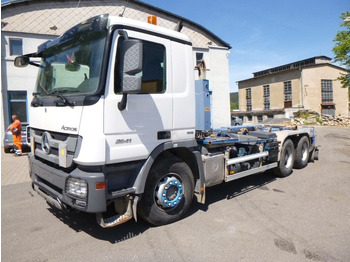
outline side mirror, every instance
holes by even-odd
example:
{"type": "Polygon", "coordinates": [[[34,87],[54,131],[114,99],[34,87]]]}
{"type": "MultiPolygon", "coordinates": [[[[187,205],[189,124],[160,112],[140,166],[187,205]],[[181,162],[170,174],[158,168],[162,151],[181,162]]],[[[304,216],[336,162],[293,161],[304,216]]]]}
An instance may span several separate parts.
{"type": "Polygon", "coordinates": [[[128,39],[121,42],[121,54],[120,52],[121,66],[120,70],[122,90],[125,94],[139,93],[141,90],[141,82],[142,76],[137,74],[142,73],[143,59],[143,43],[139,40],[132,40],[128,39]]]}
{"type": "Polygon", "coordinates": [[[14,63],[15,67],[26,67],[30,62],[30,61],[29,57],[25,56],[18,56],[17,58],[16,56],[14,63]]]}

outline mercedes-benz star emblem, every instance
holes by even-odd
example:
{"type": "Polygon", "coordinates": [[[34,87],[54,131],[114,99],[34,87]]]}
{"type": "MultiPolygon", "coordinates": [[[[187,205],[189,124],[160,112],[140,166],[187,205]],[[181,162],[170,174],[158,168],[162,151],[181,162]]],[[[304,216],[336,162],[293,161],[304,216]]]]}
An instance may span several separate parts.
{"type": "Polygon", "coordinates": [[[50,138],[51,138],[49,133],[48,132],[44,132],[42,136],[42,150],[47,154],[49,154],[50,150],[50,138]]]}

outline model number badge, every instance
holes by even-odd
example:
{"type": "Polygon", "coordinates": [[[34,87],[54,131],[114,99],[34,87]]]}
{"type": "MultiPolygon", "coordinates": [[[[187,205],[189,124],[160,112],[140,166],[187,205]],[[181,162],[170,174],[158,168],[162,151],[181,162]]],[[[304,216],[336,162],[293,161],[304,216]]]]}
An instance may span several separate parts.
{"type": "Polygon", "coordinates": [[[117,139],[115,143],[116,144],[120,144],[131,143],[132,141],[132,139],[117,139]]]}

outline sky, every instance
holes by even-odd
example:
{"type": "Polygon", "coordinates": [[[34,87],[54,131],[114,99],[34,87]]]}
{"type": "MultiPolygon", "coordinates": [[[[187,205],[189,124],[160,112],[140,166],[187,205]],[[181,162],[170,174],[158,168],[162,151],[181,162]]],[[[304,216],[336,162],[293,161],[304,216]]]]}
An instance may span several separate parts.
{"type": "Polygon", "coordinates": [[[285,0],[217,0],[213,1],[203,0],[142,0],[144,2],[189,19],[203,26],[231,45],[229,58],[230,76],[230,92],[237,91],[237,81],[253,77],[252,73],[265,69],[321,55],[327,56],[333,59],[334,55],[332,51],[336,34],[341,28],[339,24],[343,21],[339,18],[342,12],[350,11],[350,0],[295,0],[291,1],[285,0]]]}
{"type": "Polygon", "coordinates": [[[230,92],[237,91],[237,81],[253,77],[252,73],[273,67],[321,55],[327,56],[333,59],[332,49],[335,43],[333,41],[337,32],[342,29],[339,24],[343,21],[339,18],[342,12],[350,11],[350,0],[344,0],[215,0],[141,0],[144,2],[189,19],[203,26],[231,45],[229,60],[230,82],[230,92]]]}

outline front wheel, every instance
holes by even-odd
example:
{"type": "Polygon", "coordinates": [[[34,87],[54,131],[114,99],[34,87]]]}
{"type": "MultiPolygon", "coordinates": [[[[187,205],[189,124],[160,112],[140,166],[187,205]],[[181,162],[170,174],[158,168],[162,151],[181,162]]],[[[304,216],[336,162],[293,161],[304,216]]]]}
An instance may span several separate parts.
{"type": "Polygon", "coordinates": [[[142,219],[156,226],[168,224],[179,220],[186,212],[190,206],[193,198],[194,184],[193,174],[187,164],[176,158],[162,160],[154,165],[151,170],[145,186],[145,191],[140,201],[138,213],[142,219]]]}
{"type": "Polygon", "coordinates": [[[293,142],[289,139],[284,142],[281,151],[280,159],[278,167],[274,168],[273,170],[276,176],[283,177],[285,177],[291,174],[294,163],[294,146],[293,142]]]}

